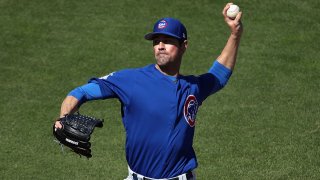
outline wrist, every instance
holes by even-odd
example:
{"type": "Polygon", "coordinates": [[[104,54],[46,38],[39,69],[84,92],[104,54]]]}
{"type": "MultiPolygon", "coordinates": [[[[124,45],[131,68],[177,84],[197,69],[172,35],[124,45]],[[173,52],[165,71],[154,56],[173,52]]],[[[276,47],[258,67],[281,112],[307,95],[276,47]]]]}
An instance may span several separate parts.
{"type": "Polygon", "coordinates": [[[58,117],[54,119],[56,120],[54,121],[60,121],[62,117],[58,117]]]}
{"type": "Polygon", "coordinates": [[[231,39],[238,40],[241,38],[241,34],[237,33],[231,33],[230,36],[231,39]]]}
{"type": "Polygon", "coordinates": [[[65,117],[69,114],[67,113],[63,113],[65,114],[61,114],[58,119],[64,118],[65,117]]]}

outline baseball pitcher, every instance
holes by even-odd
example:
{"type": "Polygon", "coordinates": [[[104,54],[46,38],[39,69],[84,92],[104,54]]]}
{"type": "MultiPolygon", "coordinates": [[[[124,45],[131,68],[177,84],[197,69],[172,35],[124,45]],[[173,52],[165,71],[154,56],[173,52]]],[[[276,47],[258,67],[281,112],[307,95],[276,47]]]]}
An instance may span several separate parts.
{"type": "MultiPolygon", "coordinates": [[[[176,180],[192,180],[196,178],[194,172],[197,166],[197,161],[193,145],[193,140],[196,123],[196,116],[200,106],[207,97],[215,93],[225,86],[232,73],[235,64],[242,31],[241,12],[233,19],[229,18],[226,13],[231,3],[227,3],[222,12],[224,19],[230,30],[230,35],[224,48],[207,72],[196,76],[192,75],[183,75],[179,73],[182,58],[188,46],[188,36],[186,28],[179,20],[172,18],[161,18],[154,24],[153,31],[145,35],[145,39],[152,41],[155,63],[140,68],[120,70],[99,78],[91,78],[87,84],[78,87],[71,91],[63,101],[60,114],[61,118],[74,113],[84,102],[101,99],[118,98],[121,103],[122,120],[126,133],[125,149],[128,166],[128,173],[127,180],[167,179],[176,180]]],[[[55,130],[63,128],[60,121],[55,121],[55,130]]]]}

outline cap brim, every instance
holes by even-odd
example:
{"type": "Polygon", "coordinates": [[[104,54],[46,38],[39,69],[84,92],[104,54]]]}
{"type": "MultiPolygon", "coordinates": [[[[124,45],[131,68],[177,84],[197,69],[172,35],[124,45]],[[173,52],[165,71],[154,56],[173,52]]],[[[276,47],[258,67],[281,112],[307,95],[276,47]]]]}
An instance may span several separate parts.
{"type": "Polygon", "coordinates": [[[148,40],[153,40],[156,36],[161,35],[165,35],[170,36],[179,40],[181,40],[181,38],[171,33],[165,32],[151,32],[153,33],[149,33],[144,36],[145,39],[148,40]]]}

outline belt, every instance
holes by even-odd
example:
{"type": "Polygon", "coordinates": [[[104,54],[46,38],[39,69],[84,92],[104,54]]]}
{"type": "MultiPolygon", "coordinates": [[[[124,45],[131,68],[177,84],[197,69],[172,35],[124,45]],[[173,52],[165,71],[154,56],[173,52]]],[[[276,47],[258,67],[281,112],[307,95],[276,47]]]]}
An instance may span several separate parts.
{"type": "MultiPolygon", "coordinates": [[[[192,171],[188,171],[187,173],[183,174],[184,176],[185,174],[186,180],[190,180],[193,178],[193,174],[192,171]]],[[[132,173],[133,180],[139,180],[138,178],[138,174],[137,174],[133,172],[132,173]]],[[[167,179],[168,180],[180,180],[179,176],[180,177],[183,175],[181,175],[176,177],[175,177],[167,179]]],[[[143,177],[142,180],[154,180],[146,177],[143,177]]]]}

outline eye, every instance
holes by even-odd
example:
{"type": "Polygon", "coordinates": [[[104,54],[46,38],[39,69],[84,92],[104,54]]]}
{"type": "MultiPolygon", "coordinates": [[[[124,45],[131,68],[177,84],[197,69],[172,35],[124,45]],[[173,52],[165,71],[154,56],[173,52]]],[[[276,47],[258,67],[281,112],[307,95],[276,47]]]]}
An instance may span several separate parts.
{"type": "Polygon", "coordinates": [[[171,38],[167,38],[169,39],[165,39],[163,42],[166,44],[174,45],[178,45],[179,43],[177,39],[171,38]]]}
{"type": "Polygon", "coordinates": [[[167,39],[163,42],[166,44],[175,44],[175,41],[171,39],[167,39]]]}
{"type": "Polygon", "coordinates": [[[160,42],[160,40],[153,40],[153,44],[154,46],[159,44],[160,42]]]}

